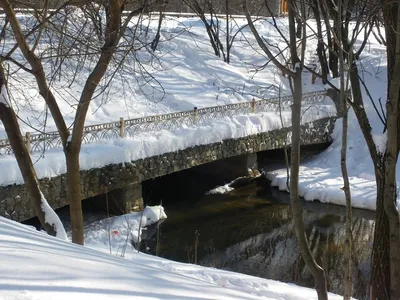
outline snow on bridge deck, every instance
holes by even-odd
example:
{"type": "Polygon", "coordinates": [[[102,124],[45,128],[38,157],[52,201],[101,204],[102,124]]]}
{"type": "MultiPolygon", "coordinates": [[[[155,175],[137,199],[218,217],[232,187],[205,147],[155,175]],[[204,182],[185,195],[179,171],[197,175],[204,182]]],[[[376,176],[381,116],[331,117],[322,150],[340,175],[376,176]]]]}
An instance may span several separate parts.
{"type": "MultiPolygon", "coordinates": [[[[283,97],[207,108],[163,115],[115,122],[85,127],[83,144],[80,155],[83,199],[105,193],[105,185],[108,191],[122,188],[128,185],[221,159],[272,149],[282,148],[286,144],[290,144],[290,130],[291,122],[289,109],[292,97],[283,97]]],[[[54,208],[66,206],[65,168],[65,159],[57,132],[30,136],[31,153],[42,189],[54,208]]],[[[0,173],[0,210],[6,217],[21,220],[32,217],[33,212],[30,208],[19,170],[14,157],[6,140],[0,142],[0,163],[4,171],[0,173]]],[[[303,95],[302,144],[317,144],[329,141],[336,114],[335,107],[323,91],[303,95]]]]}

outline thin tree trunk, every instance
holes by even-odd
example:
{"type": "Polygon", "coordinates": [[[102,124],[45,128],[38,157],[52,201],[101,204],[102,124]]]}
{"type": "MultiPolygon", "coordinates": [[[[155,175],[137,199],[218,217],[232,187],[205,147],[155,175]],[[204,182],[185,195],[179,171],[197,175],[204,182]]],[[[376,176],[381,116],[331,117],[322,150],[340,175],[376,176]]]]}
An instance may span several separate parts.
{"type": "MultiPolygon", "coordinates": [[[[288,0],[289,35],[290,34],[289,38],[292,66],[295,73],[292,77],[293,84],[292,89],[293,100],[291,117],[292,121],[291,161],[290,180],[290,196],[294,227],[300,250],[304,261],[314,278],[317,294],[319,300],[328,300],[327,289],[327,283],[324,269],[316,262],[310,249],[305,230],[303,215],[303,209],[302,204],[299,198],[299,189],[298,185],[299,181],[300,149],[300,136],[301,114],[302,88],[302,70],[304,65],[304,61],[306,44],[306,27],[303,23],[303,31],[301,43],[301,57],[299,58],[297,53],[296,28],[296,13],[294,9],[296,6],[295,0],[288,0]]],[[[301,3],[301,14],[305,17],[305,4],[303,0],[301,3]]]]}
{"type": "Polygon", "coordinates": [[[399,120],[400,74],[400,38],[398,35],[400,28],[400,5],[392,3],[389,7],[385,7],[384,10],[387,46],[388,76],[388,97],[386,105],[387,119],[386,124],[387,144],[385,156],[385,167],[384,208],[389,222],[390,236],[390,299],[400,299],[400,223],[399,214],[396,207],[396,202],[397,198],[396,191],[396,169],[399,150],[399,140],[400,132],[399,128],[400,124],[399,120]]]}
{"type": "Polygon", "coordinates": [[[320,1],[321,7],[321,11],[324,17],[325,24],[327,36],[328,45],[329,53],[329,58],[328,63],[330,71],[331,70],[333,78],[339,77],[339,61],[338,52],[339,48],[338,46],[338,42],[333,38],[338,36],[338,31],[337,13],[333,5],[330,1],[320,1]],[[333,32],[333,37],[331,32],[330,19],[329,14],[334,21],[333,32]]]}
{"type": "Polygon", "coordinates": [[[318,1],[315,1],[315,2],[311,7],[316,20],[317,28],[317,36],[318,40],[317,47],[317,53],[320,65],[321,71],[321,77],[323,84],[326,84],[328,76],[328,69],[325,51],[325,44],[323,40],[322,29],[320,13],[319,4],[318,6],[318,1]]]}
{"type": "Polygon", "coordinates": [[[229,65],[230,61],[230,41],[229,43],[230,37],[229,19],[229,0],[225,0],[226,19],[226,61],[229,65]]]}
{"type": "Polygon", "coordinates": [[[151,47],[152,51],[155,51],[158,45],[160,39],[160,35],[162,23],[164,15],[163,13],[164,9],[163,10],[164,5],[162,1],[161,0],[157,1],[160,3],[158,4],[159,10],[159,17],[157,31],[155,36],[151,44],[151,47]]]}
{"type": "Polygon", "coordinates": [[[56,236],[57,234],[57,230],[63,231],[63,228],[56,228],[56,224],[50,224],[46,217],[45,209],[42,196],[37,179],[36,173],[33,166],[32,161],[25,143],[21,134],[16,116],[13,109],[9,104],[4,78],[4,72],[2,66],[0,66],[0,89],[1,93],[0,98],[0,118],[3,124],[12,148],[24,181],[26,190],[35,212],[43,228],[49,235],[56,236]]]}
{"type": "Polygon", "coordinates": [[[396,31],[395,35],[396,49],[394,59],[394,68],[391,72],[390,76],[389,91],[389,98],[386,105],[387,115],[387,143],[386,154],[385,177],[384,208],[389,220],[390,234],[390,253],[391,287],[390,291],[391,299],[400,299],[400,223],[399,214],[396,207],[396,168],[399,149],[398,141],[399,111],[400,81],[400,39],[397,35],[398,30],[400,30],[400,5],[396,5],[398,6],[396,31]]]}
{"type": "MultiPolygon", "coordinates": [[[[347,142],[348,122],[347,97],[348,96],[344,95],[342,96],[343,106],[342,131],[341,163],[342,177],[343,177],[344,185],[343,189],[345,194],[346,204],[346,228],[345,251],[346,260],[345,271],[344,294],[344,299],[349,300],[352,294],[351,266],[352,258],[352,230],[351,226],[352,222],[352,207],[350,187],[347,168],[346,164],[347,158],[347,142]]],[[[341,93],[345,93],[343,90],[341,93]]]]}
{"type": "MultiPolygon", "coordinates": [[[[339,57],[340,83],[340,102],[342,106],[343,117],[342,118],[342,135],[341,158],[341,168],[344,184],[343,189],[346,201],[346,214],[345,229],[346,233],[345,244],[345,263],[344,294],[344,300],[350,300],[352,293],[352,280],[351,276],[352,264],[352,220],[352,209],[350,185],[348,175],[347,164],[346,166],[347,158],[347,144],[348,122],[347,95],[348,77],[345,84],[345,70],[344,53],[342,45],[338,51],[339,57]]],[[[338,4],[339,9],[338,16],[338,23],[342,24],[343,11],[345,11],[347,7],[340,2],[338,4]]],[[[338,30],[338,39],[340,43],[343,39],[347,39],[347,35],[342,36],[343,32],[342,30],[338,30]]],[[[348,55],[348,62],[352,60],[351,50],[347,51],[348,55]]]]}
{"type": "Polygon", "coordinates": [[[79,155],[81,147],[84,124],[91,99],[100,81],[103,77],[107,69],[113,55],[119,39],[119,33],[121,14],[121,5],[119,0],[109,0],[107,10],[107,26],[104,45],[102,49],[100,57],[95,67],[88,77],[81,95],[75,116],[73,131],[71,138],[66,145],[65,150],[67,165],[67,174],[68,200],[70,205],[70,209],[72,233],[72,242],[83,245],[84,241],[84,234],[82,208],[81,200],[82,200],[80,185],[80,174],[79,155]]]}
{"type": "Polygon", "coordinates": [[[290,197],[293,216],[293,221],[297,239],[299,244],[299,247],[306,265],[310,270],[314,278],[317,293],[319,300],[328,300],[327,291],[327,285],[325,272],[316,262],[311,252],[305,233],[305,229],[303,217],[303,209],[302,204],[299,198],[299,192],[298,188],[299,176],[300,152],[300,132],[301,110],[302,89],[301,74],[297,74],[299,76],[294,78],[294,91],[292,109],[292,132],[291,155],[290,189],[290,197]]]}
{"type": "Polygon", "coordinates": [[[384,209],[384,189],[385,183],[384,178],[379,174],[384,171],[383,169],[375,172],[377,188],[377,199],[375,223],[374,235],[374,239],[372,248],[371,263],[370,290],[370,300],[390,300],[390,266],[389,262],[390,256],[388,249],[390,249],[389,234],[389,221],[384,209]]]}

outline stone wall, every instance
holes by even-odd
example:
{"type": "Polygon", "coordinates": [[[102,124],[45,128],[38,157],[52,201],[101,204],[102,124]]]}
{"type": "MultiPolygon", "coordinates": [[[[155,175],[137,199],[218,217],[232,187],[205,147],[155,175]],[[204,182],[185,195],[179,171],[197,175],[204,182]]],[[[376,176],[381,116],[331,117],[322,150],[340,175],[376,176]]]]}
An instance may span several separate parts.
{"type": "MultiPolygon", "coordinates": [[[[171,153],[160,155],[125,163],[109,165],[102,168],[81,171],[81,189],[84,199],[115,190],[150,179],[218,160],[227,158],[266,150],[283,148],[285,143],[290,144],[291,128],[284,128],[241,138],[225,140],[221,142],[205,145],[201,145],[171,153]]],[[[0,214],[5,217],[20,221],[28,219],[35,216],[23,185],[0,186],[0,214]]],[[[333,129],[335,118],[325,118],[301,126],[301,144],[306,145],[325,143],[330,140],[330,134],[333,129]]],[[[40,180],[41,189],[53,208],[57,208],[67,205],[66,196],[66,174],[51,178],[45,178],[40,180]]]]}

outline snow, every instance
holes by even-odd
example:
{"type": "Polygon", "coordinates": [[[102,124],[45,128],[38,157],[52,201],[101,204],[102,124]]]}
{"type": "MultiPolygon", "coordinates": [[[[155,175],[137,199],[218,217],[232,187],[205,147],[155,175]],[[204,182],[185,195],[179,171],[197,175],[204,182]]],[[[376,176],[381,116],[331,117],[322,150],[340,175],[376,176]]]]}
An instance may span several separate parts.
{"type": "MultiPolygon", "coordinates": [[[[256,45],[255,40],[242,17],[231,23],[232,35],[239,30],[231,50],[231,63],[227,64],[214,55],[202,22],[196,17],[166,17],[159,46],[155,54],[161,59],[156,61],[143,47],[135,52],[135,56],[141,59],[141,64],[134,63],[134,57],[128,54],[124,67],[112,65],[99,87],[107,87],[104,93],[95,96],[90,104],[85,125],[89,125],[138,117],[163,114],[167,113],[241,102],[290,94],[290,88],[286,78],[278,75],[273,64],[258,68],[265,63],[265,57],[256,46],[248,47],[248,43],[256,45]],[[110,76],[113,80],[108,82],[110,76]]],[[[95,144],[83,145],[80,157],[80,165],[82,170],[100,167],[108,164],[130,162],[138,159],[211,143],[220,142],[225,139],[236,138],[280,128],[291,124],[289,106],[281,114],[277,111],[236,116],[207,122],[197,126],[183,126],[177,129],[140,133],[131,138],[102,141],[95,144]]],[[[35,78],[21,69],[17,69],[8,80],[13,103],[20,119],[20,125],[23,132],[37,128],[41,131],[48,132],[56,129],[54,122],[37,90],[35,78]]],[[[67,125],[73,124],[76,107],[90,69],[90,64],[97,58],[91,55],[84,68],[80,65],[80,61],[73,57],[66,57],[65,64],[69,66],[63,70],[63,76],[57,75],[50,83],[67,125]],[[78,67],[79,73],[75,74],[74,66],[78,67]]],[[[66,172],[64,152],[60,149],[55,149],[31,155],[39,179],[55,177],[66,172]]],[[[0,167],[8,172],[0,173],[0,185],[19,184],[23,182],[17,163],[11,155],[1,155],[0,160],[0,167]]],[[[336,114],[332,101],[327,99],[319,104],[303,108],[302,123],[336,114]]],[[[265,38],[279,46],[285,43],[267,20],[255,23],[265,38]]],[[[305,85],[304,92],[324,90],[324,86],[311,84],[311,74],[304,74],[305,85]]],[[[140,38],[151,40],[157,28],[158,18],[149,23],[148,34],[141,33],[140,38]]],[[[47,51],[50,42],[55,43],[58,37],[51,41],[44,39],[39,44],[37,51],[47,51]]],[[[51,73],[54,63],[50,59],[43,59],[45,72],[51,73]]],[[[287,18],[277,18],[283,32],[287,32],[287,18]]],[[[77,24],[83,20],[79,14],[71,16],[77,24]]],[[[8,39],[2,51],[7,51],[13,42],[8,39]]],[[[21,22],[28,22],[30,17],[19,15],[21,22]]],[[[307,60],[313,58],[313,51],[306,51],[307,60]]],[[[0,138],[6,136],[0,123],[0,138]]],[[[21,59],[20,53],[15,52],[15,59],[21,59]]],[[[133,20],[131,26],[137,25],[137,20],[133,20]]],[[[11,64],[10,70],[16,67],[11,64]]]]}
{"type": "Polygon", "coordinates": [[[224,194],[229,192],[235,189],[230,186],[230,183],[226,184],[222,186],[219,186],[207,192],[206,194],[224,194]]]}
{"type": "Polygon", "coordinates": [[[56,237],[66,241],[68,241],[68,238],[66,232],[62,223],[60,219],[53,209],[51,208],[43,194],[41,192],[41,208],[45,215],[45,222],[53,226],[56,232],[56,237]]]}
{"type": "Polygon", "coordinates": [[[144,230],[146,230],[146,227],[166,218],[167,217],[162,206],[147,206],[142,212],[135,212],[94,222],[85,229],[85,245],[96,249],[100,249],[111,254],[119,256],[124,256],[128,245],[136,244],[141,241],[141,235],[144,230]]]}
{"type": "MultiPolygon", "coordinates": [[[[317,200],[324,203],[330,203],[345,206],[345,200],[344,191],[342,190],[343,182],[340,163],[342,131],[342,121],[340,118],[336,123],[334,131],[332,135],[333,139],[333,143],[326,150],[309,161],[302,164],[300,169],[299,186],[300,196],[304,197],[306,201],[312,201],[317,200]]],[[[347,158],[347,163],[353,207],[362,208],[372,210],[376,210],[376,187],[375,176],[372,161],[369,154],[368,149],[360,129],[353,110],[349,109],[349,120],[347,158]]],[[[378,151],[382,153],[385,149],[387,140],[386,132],[382,134],[383,126],[368,99],[364,90],[365,108],[370,120],[373,139],[378,151]]],[[[374,99],[385,98],[386,74],[383,72],[372,76],[368,75],[364,73],[366,83],[374,99]]],[[[284,168],[276,170],[267,170],[266,175],[272,182],[272,186],[276,186],[281,190],[287,190],[286,183],[287,174],[284,168]]],[[[364,61],[364,71],[372,71],[377,67],[374,62],[377,57],[374,56],[364,61]]],[[[384,48],[380,51],[376,51],[375,56],[385,55],[384,48]]],[[[400,168],[397,166],[396,176],[400,179],[400,168]]],[[[400,201],[397,197],[397,207],[400,208],[400,201]]]]}
{"type": "MultiPolygon", "coordinates": [[[[318,167],[313,164],[306,164],[300,167],[299,186],[299,194],[307,201],[312,201],[317,200],[323,203],[330,203],[340,205],[345,205],[345,196],[343,190],[343,180],[340,172],[340,167],[337,169],[329,169],[318,167]]],[[[376,210],[376,186],[374,178],[372,180],[354,176],[349,177],[350,183],[352,202],[353,207],[372,210],[376,210]]],[[[286,169],[280,169],[267,173],[267,178],[271,180],[271,185],[277,187],[283,191],[288,191],[287,186],[287,173],[286,169]]]]}
{"type": "Polygon", "coordinates": [[[376,148],[379,154],[380,153],[385,153],[387,144],[387,133],[386,131],[382,134],[372,134],[372,137],[375,144],[376,148]]]}
{"type": "MultiPolygon", "coordinates": [[[[132,247],[128,247],[124,258],[108,254],[108,249],[101,248],[97,250],[72,244],[36,231],[29,227],[0,217],[0,253],[3,262],[0,266],[0,300],[51,300],[55,299],[66,300],[72,298],[76,300],[129,299],[148,300],[153,299],[206,300],[265,299],[308,300],[317,299],[316,291],[294,285],[216,269],[187,264],[179,263],[137,252],[132,247]]],[[[329,299],[338,300],[343,297],[329,294],[329,299]]],[[[90,247],[96,247],[88,243],[90,247]]]]}
{"type": "MultiPolygon", "coordinates": [[[[303,288],[294,285],[218,270],[174,262],[137,252],[132,245],[138,242],[147,225],[166,217],[162,207],[152,207],[144,211],[98,222],[85,232],[86,247],[77,246],[0,217],[0,252],[4,263],[0,264],[0,299],[32,300],[41,299],[191,299],[318,299],[315,290],[303,288]]],[[[236,37],[231,54],[231,64],[226,64],[214,55],[203,26],[197,18],[168,18],[164,24],[160,46],[156,52],[159,62],[141,48],[134,54],[142,59],[142,65],[134,64],[132,56],[127,56],[125,66],[109,81],[101,82],[100,87],[107,87],[105,93],[95,96],[90,104],[86,125],[115,121],[122,117],[126,119],[246,101],[256,98],[267,98],[291,93],[287,80],[280,76],[272,64],[259,68],[267,61],[242,19],[237,19],[233,29],[242,31],[236,37]]],[[[164,153],[275,129],[290,125],[290,110],[285,110],[280,117],[278,111],[223,118],[196,126],[142,133],[129,138],[83,145],[80,157],[81,169],[90,169],[108,164],[126,162],[164,153]]],[[[300,174],[300,194],[310,201],[315,200],[344,205],[340,164],[341,119],[333,132],[333,144],[324,152],[302,166],[300,174]]],[[[371,160],[353,112],[349,110],[348,168],[354,206],[375,210],[375,179],[371,160]]],[[[9,79],[12,102],[20,119],[23,132],[32,131],[32,127],[47,132],[57,129],[38,93],[34,77],[10,65],[13,75],[9,79]]],[[[73,57],[66,58],[69,67],[63,70],[65,77],[54,76],[51,85],[68,126],[73,123],[77,102],[94,59],[90,56],[75,78],[74,73],[77,63],[73,57]]],[[[385,49],[372,36],[361,59],[362,76],[374,99],[385,99],[386,81],[385,49]]],[[[53,177],[65,172],[65,159],[62,150],[53,149],[45,152],[32,155],[38,178],[53,177]]],[[[15,160],[11,155],[1,155],[0,160],[0,185],[22,183],[22,178],[15,160]]],[[[303,111],[302,122],[336,114],[332,103],[327,101],[303,111]]],[[[385,139],[380,122],[368,101],[365,105],[371,124],[377,149],[384,151],[385,139]]],[[[255,24],[265,40],[283,50],[284,42],[266,19],[255,24]]],[[[286,189],[286,170],[274,170],[267,175],[279,189],[286,189]]],[[[323,90],[324,86],[317,79],[317,84],[311,85],[311,74],[304,74],[304,92],[323,90]]],[[[315,51],[316,39],[309,39],[306,61],[312,61],[315,51]]],[[[277,18],[282,32],[287,33],[287,18],[277,18]]],[[[47,219],[58,227],[57,222],[48,212],[48,207],[43,206],[47,219]]],[[[149,39],[153,36],[158,22],[149,25],[149,39]]],[[[2,88],[0,100],[9,102],[6,91],[2,88]]],[[[51,72],[52,61],[45,61],[45,72],[51,72]]],[[[45,41],[36,48],[44,52],[49,43],[45,41]]],[[[3,51],[8,50],[13,41],[6,41],[3,51]]],[[[6,138],[4,128],[0,126],[0,138],[6,138]]],[[[330,295],[329,299],[342,299],[338,296],[330,295]]],[[[20,53],[14,52],[17,60],[20,53]]]]}
{"type": "MultiPolygon", "coordinates": [[[[227,64],[214,55],[205,30],[200,20],[195,17],[184,17],[176,18],[168,16],[163,24],[162,37],[156,53],[160,60],[156,59],[142,48],[135,53],[142,60],[140,65],[134,63],[133,57],[127,55],[125,67],[115,74],[111,82],[101,82],[100,87],[108,86],[105,92],[94,97],[90,104],[86,125],[115,121],[122,117],[126,119],[220,105],[290,94],[290,88],[287,79],[279,75],[274,64],[264,65],[266,58],[258,47],[243,18],[237,18],[232,24],[231,37],[239,30],[232,47],[231,63],[227,64]]],[[[133,137],[83,146],[80,158],[81,169],[89,169],[113,163],[121,163],[199,145],[218,142],[228,138],[236,138],[282,127],[279,113],[275,111],[221,119],[197,126],[183,127],[168,131],[162,130],[155,132],[140,133],[133,137]]],[[[312,161],[303,165],[300,186],[307,200],[317,200],[344,205],[341,188],[340,153],[340,119],[333,134],[334,142],[327,150],[312,161]]],[[[371,160],[353,111],[349,110],[348,168],[355,206],[371,209],[375,209],[374,174],[371,160]]],[[[13,103],[21,121],[22,131],[31,131],[33,127],[45,131],[56,130],[55,125],[37,91],[35,79],[19,68],[8,80],[13,103]]],[[[357,63],[362,77],[374,101],[386,98],[386,49],[371,35],[369,42],[357,63]]],[[[52,88],[68,126],[73,123],[76,105],[90,69],[90,64],[79,69],[78,76],[73,76],[78,62],[72,57],[67,59],[71,68],[63,70],[65,76],[51,82],[52,88]]],[[[32,154],[32,158],[39,178],[52,177],[65,173],[65,159],[62,151],[53,149],[43,153],[32,154]]],[[[1,168],[8,171],[0,173],[0,185],[22,183],[22,177],[13,156],[3,155],[0,159],[1,168]]],[[[378,151],[384,151],[386,138],[381,124],[364,90],[364,106],[370,119],[375,143],[378,151]]],[[[266,18],[254,24],[266,41],[282,49],[286,48],[284,41],[266,18]]],[[[304,110],[303,122],[336,113],[329,99],[319,105],[304,110]]],[[[309,20],[310,31],[305,58],[306,63],[315,61],[316,40],[310,30],[315,27],[313,20],[309,20]]],[[[325,86],[318,79],[316,84],[311,84],[311,74],[303,73],[303,92],[323,90],[325,86]]],[[[268,175],[277,186],[283,186],[285,171],[276,171],[268,175]]],[[[157,20],[149,23],[148,37],[140,36],[143,40],[152,38],[157,28],[157,20]]],[[[278,25],[284,34],[288,34],[288,23],[286,18],[277,18],[278,25]]],[[[282,114],[283,125],[290,125],[290,111],[285,109],[282,114]]],[[[36,51],[45,51],[49,41],[43,40],[36,51]]],[[[52,61],[43,60],[46,73],[51,71],[52,61]]],[[[4,46],[4,52],[13,44],[9,40],[4,46]]],[[[0,126],[0,137],[6,137],[4,129],[0,126]]],[[[332,83],[339,86],[339,79],[332,79],[332,83]]],[[[362,43],[359,39],[355,44],[356,48],[362,43]]],[[[75,22],[81,22],[79,15],[75,22]]],[[[20,58],[17,51],[14,58],[20,58]]],[[[222,41],[224,35],[221,25],[222,41]]],[[[288,55],[284,50],[283,57],[288,55]]]]}
{"type": "MultiPolygon", "coordinates": [[[[281,128],[281,117],[274,112],[263,113],[237,116],[231,118],[227,117],[207,122],[197,126],[184,126],[176,129],[137,133],[134,137],[114,140],[104,140],[98,143],[82,145],[80,156],[80,170],[86,170],[110,164],[129,162],[156,155],[173,152],[195,146],[221,142],[225,139],[238,138],[275,129],[281,128]]],[[[42,153],[38,152],[31,155],[34,162],[38,178],[50,178],[66,172],[65,156],[62,149],[52,149],[42,153]]],[[[0,159],[0,166],[8,171],[0,173],[0,185],[5,185],[24,182],[16,161],[12,155],[2,155],[0,159]]],[[[336,113],[334,106],[324,103],[303,109],[303,116],[302,121],[305,123],[322,117],[331,116],[336,113]]],[[[285,126],[289,126],[291,122],[289,110],[281,115],[285,126]]]]}

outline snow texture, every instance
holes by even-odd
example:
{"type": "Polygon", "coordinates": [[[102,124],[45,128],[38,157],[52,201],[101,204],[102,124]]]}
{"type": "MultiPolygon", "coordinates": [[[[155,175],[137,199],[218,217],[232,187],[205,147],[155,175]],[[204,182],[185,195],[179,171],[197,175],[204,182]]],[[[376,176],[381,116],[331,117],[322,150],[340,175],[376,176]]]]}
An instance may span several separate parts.
{"type": "MultiPolygon", "coordinates": [[[[123,72],[117,72],[104,94],[99,95],[90,102],[86,125],[115,121],[122,117],[126,119],[226,104],[249,101],[253,98],[266,98],[290,94],[290,87],[287,78],[281,77],[272,63],[260,69],[265,63],[265,58],[246,24],[246,19],[238,18],[231,23],[233,33],[240,29],[231,50],[231,63],[227,64],[213,54],[205,29],[200,20],[194,17],[171,18],[166,16],[157,55],[161,58],[160,62],[154,61],[143,47],[134,54],[140,59],[149,76],[143,76],[143,70],[132,69],[134,64],[125,63],[123,72]]],[[[89,169],[112,163],[119,163],[209,143],[274,129],[282,126],[278,111],[223,119],[199,126],[185,127],[168,131],[141,133],[130,139],[121,139],[83,146],[80,157],[81,169],[89,169]]],[[[317,200],[344,205],[340,164],[341,132],[341,120],[337,120],[333,144],[322,154],[301,167],[300,192],[308,200],[317,200]]],[[[375,180],[372,162],[353,111],[349,109],[348,167],[354,206],[375,209],[375,180]]],[[[47,131],[56,129],[54,121],[44,112],[46,108],[38,92],[33,76],[21,70],[14,69],[16,77],[9,77],[10,86],[15,87],[12,94],[20,118],[28,122],[21,123],[22,131],[30,131],[32,126],[47,131]],[[21,82],[25,83],[19,92],[16,87],[21,86],[21,82]]],[[[386,99],[387,77],[386,50],[372,35],[358,62],[364,80],[373,100],[386,99]]],[[[75,67],[80,63],[73,56],[67,60],[70,68],[65,68],[63,76],[51,84],[68,126],[74,122],[75,108],[91,68],[90,62],[74,76],[75,67]],[[70,78],[77,78],[73,83],[70,78]]],[[[61,150],[51,150],[41,154],[35,154],[32,158],[39,178],[52,177],[65,173],[65,159],[61,150]]],[[[22,178],[14,158],[4,154],[0,159],[1,172],[0,185],[22,183],[22,178]]],[[[363,89],[364,105],[369,118],[377,149],[384,152],[385,141],[383,127],[363,89]]],[[[278,49],[286,49],[285,41],[266,18],[255,23],[260,35],[278,49]]],[[[328,99],[325,104],[311,109],[303,114],[303,121],[334,114],[333,104],[328,99]]],[[[316,28],[315,21],[308,20],[307,34],[308,38],[305,63],[315,60],[316,39],[313,33],[316,28]]],[[[310,73],[303,73],[303,92],[323,90],[325,87],[319,79],[312,85],[310,73]]],[[[285,170],[272,172],[268,175],[278,187],[285,188],[285,170]]],[[[151,41],[157,29],[157,18],[149,22],[147,38],[151,41]]],[[[281,32],[288,34],[288,18],[276,18],[281,32]]],[[[284,111],[282,116],[284,124],[290,124],[290,111],[284,111]]],[[[45,71],[49,73],[52,67],[51,62],[44,60],[45,71]]],[[[37,49],[47,49],[49,41],[44,40],[37,49]]],[[[361,38],[354,43],[356,48],[362,44],[363,32],[359,32],[361,38]]],[[[4,43],[4,51],[8,51],[13,43],[4,43]]],[[[6,137],[4,129],[0,126],[0,137],[6,137]]],[[[339,87],[339,81],[332,80],[333,84],[339,87]]],[[[223,40],[224,25],[220,23],[223,40]]],[[[15,52],[15,59],[19,59],[21,54],[15,52]]],[[[105,86],[107,82],[102,82],[99,86],[105,86]]],[[[133,20],[131,24],[136,24],[137,20],[133,20]]],[[[397,167],[397,178],[400,173],[397,167]]],[[[132,57],[126,58],[132,62],[132,57]]]]}
{"type": "Polygon", "coordinates": [[[387,131],[383,132],[385,133],[379,135],[377,134],[372,134],[373,141],[374,141],[376,148],[379,154],[380,153],[385,153],[387,145],[387,131]]]}
{"type": "Polygon", "coordinates": [[[147,230],[147,226],[151,225],[159,221],[167,218],[167,217],[162,206],[148,206],[141,212],[135,212],[116,217],[101,220],[91,223],[85,230],[85,245],[97,249],[103,249],[103,251],[119,256],[124,256],[126,251],[127,245],[135,245],[140,242],[143,231],[147,230]]]}
{"type": "Polygon", "coordinates": [[[235,189],[231,187],[230,184],[225,184],[225,185],[217,187],[207,192],[206,194],[224,194],[229,192],[235,189]]]}
{"type": "Polygon", "coordinates": [[[41,208],[45,215],[45,222],[53,226],[56,232],[56,237],[66,241],[68,241],[68,238],[64,227],[60,219],[53,209],[51,208],[43,194],[41,192],[41,208]]]}
{"type": "MultiPolygon", "coordinates": [[[[137,252],[133,247],[128,246],[124,258],[108,254],[109,249],[85,242],[93,249],[72,244],[36,231],[29,227],[0,217],[0,254],[4,263],[0,264],[0,299],[5,300],[114,300],[131,299],[144,300],[155,299],[170,300],[174,299],[185,300],[250,300],[255,299],[317,300],[317,294],[315,290],[284,283],[226,271],[175,262],[137,252]]],[[[329,300],[340,300],[341,296],[329,294],[329,300]]]]}
{"type": "MultiPolygon", "coordinates": [[[[177,129],[137,133],[134,137],[130,138],[111,140],[104,140],[98,143],[82,145],[80,156],[80,170],[87,170],[104,166],[110,164],[129,162],[148,157],[177,151],[198,145],[204,145],[223,141],[224,139],[237,138],[281,128],[281,119],[275,112],[246,115],[241,115],[230,118],[226,117],[218,120],[212,120],[200,126],[183,126],[177,129]]],[[[51,149],[44,153],[32,153],[32,160],[36,162],[35,167],[38,178],[51,178],[66,172],[66,165],[64,152],[60,149],[51,149]]],[[[0,185],[6,185],[16,183],[24,183],[14,156],[4,154],[0,159],[0,166],[8,171],[0,173],[0,185]]],[[[330,104],[320,104],[308,109],[304,109],[303,118],[304,123],[323,117],[336,114],[334,106],[330,104]]],[[[291,122],[289,112],[284,112],[282,118],[285,126],[289,126],[291,122]]]]}

